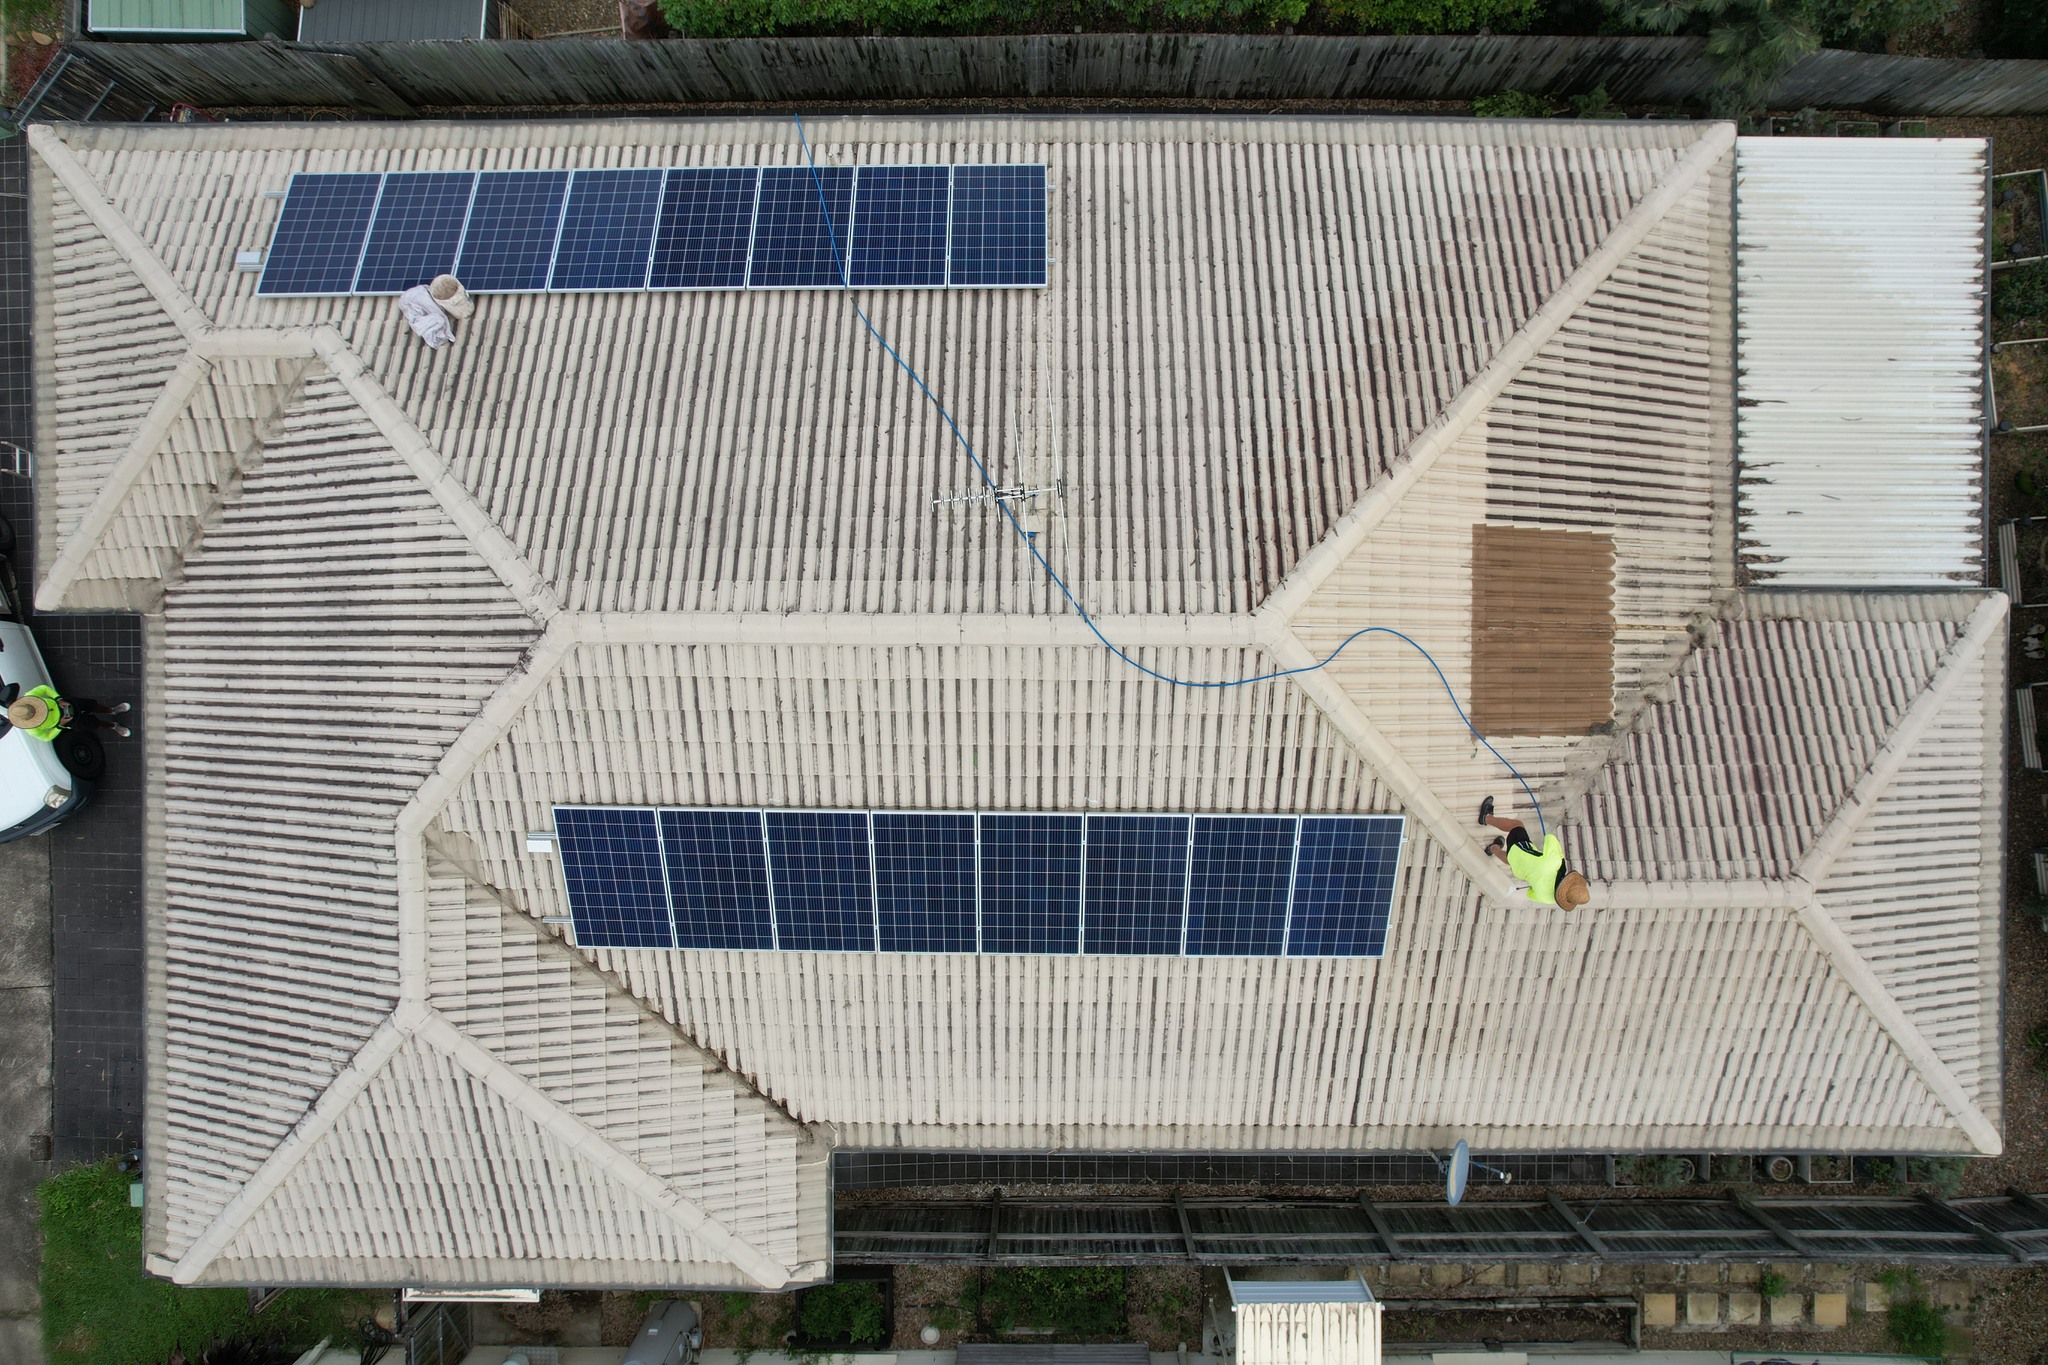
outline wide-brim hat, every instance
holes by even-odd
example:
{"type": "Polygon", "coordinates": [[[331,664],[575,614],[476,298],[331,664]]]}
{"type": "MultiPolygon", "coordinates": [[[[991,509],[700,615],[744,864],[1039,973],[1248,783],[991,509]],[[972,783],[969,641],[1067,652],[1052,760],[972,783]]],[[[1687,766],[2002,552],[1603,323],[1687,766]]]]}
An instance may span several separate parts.
{"type": "Polygon", "coordinates": [[[1586,878],[1577,872],[1569,872],[1559,880],[1555,889],[1555,901],[1561,910],[1574,910],[1590,901],[1590,890],[1586,878]]]}
{"type": "Polygon", "coordinates": [[[26,695],[14,701],[7,708],[7,718],[12,725],[22,729],[33,730],[46,723],[51,713],[51,706],[45,698],[26,695]]]}

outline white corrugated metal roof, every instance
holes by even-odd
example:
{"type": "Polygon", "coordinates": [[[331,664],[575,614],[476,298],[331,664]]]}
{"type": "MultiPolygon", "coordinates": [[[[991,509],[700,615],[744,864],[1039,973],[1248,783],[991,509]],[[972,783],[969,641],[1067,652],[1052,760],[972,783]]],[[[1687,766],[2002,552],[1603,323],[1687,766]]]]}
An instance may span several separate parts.
{"type": "Polygon", "coordinates": [[[1753,581],[1770,585],[1870,587],[1938,586],[1984,582],[1983,465],[1987,145],[1982,139],[1878,139],[1744,138],[1737,145],[1739,531],[1743,566],[1753,581]]]}
{"type": "Polygon", "coordinates": [[[1237,1365],[1381,1365],[1383,1306],[1377,1302],[1315,1303],[1239,1303],[1234,1310],[1237,1365]]]}
{"type": "MultiPolygon", "coordinates": [[[[753,161],[791,156],[794,133],[760,121],[35,129],[37,203],[56,257],[43,335],[69,362],[41,393],[48,604],[153,607],[150,921],[154,996],[149,1251],[199,1280],[372,1279],[409,1254],[427,1282],[617,1281],[666,1256],[706,1284],[807,1277],[821,1265],[828,1144],[1196,1149],[1579,1148],[1997,1150],[1996,995],[2003,598],[1743,595],[1735,581],[1732,136],[1726,126],[1174,119],[829,120],[813,131],[828,160],[1044,159],[1053,173],[1056,249],[1044,292],[876,295],[873,309],[1009,474],[1070,489],[1041,538],[1110,637],[1171,672],[1210,678],[1306,664],[1359,624],[1396,625],[1428,644],[1461,697],[1471,692],[1474,527],[1595,530],[1616,547],[1614,733],[1502,741],[1597,884],[1595,911],[1566,916],[1517,899],[1470,821],[1479,796],[1511,787],[1461,729],[1426,665],[1377,645],[1275,686],[1190,693],[1149,682],[1091,643],[995,518],[929,505],[968,471],[833,294],[490,297],[456,348],[427,352],[381,299],[259,301],[224,261],[262,239],[267,190],[292,170],[753,161]],[[586,963],[538,921],[566,910],[556,865],[523,845],[558,802],[886,807],[1405,811],[1411,829],[1387,957],[1362,961],[593,952],[586,963]],[[408,1233],[386,1207],[324,1238],[306,1229],[370,1126],[467,1114],[506,1162],[596,1160],[556,1189],[613,1202],[639,1241],[574,1223],[408,1233]],[[198,706],[227,693],[244,719],[225,737],[198,706]],[[130,366],[131,384],[93,383],[99,358],[130,366]]],[[[510,1198],[475,1164],[445,1168],[464,1218],[510,1198]]],[[[433,1143],[383,1153],[391,1181],[440,1180],[433,1143]]]]}

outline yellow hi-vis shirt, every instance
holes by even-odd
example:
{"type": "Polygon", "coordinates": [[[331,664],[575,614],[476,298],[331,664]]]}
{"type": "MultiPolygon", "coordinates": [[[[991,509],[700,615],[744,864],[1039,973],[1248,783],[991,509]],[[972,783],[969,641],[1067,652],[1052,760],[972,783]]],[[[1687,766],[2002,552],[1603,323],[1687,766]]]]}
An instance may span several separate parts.
{"type": "Polygon", "coordinates": [[[1564,855],[1561,843],[1556,835],[1546,835],[1541,854],[1533,854],[1511,843],[1506,849],[1507,861],[1513,875],[1528,883],[1527,895],[1535,902],[1555,905],[1555,888],[1564,864],[1564,855]]]}

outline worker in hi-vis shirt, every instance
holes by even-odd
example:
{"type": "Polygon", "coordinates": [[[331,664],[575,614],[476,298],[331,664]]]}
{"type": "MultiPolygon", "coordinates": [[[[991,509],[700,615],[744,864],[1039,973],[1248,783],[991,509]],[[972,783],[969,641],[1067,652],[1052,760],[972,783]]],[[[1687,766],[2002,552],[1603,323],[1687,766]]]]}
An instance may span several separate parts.
{"type": "Polygon", "coordinates": [[[1515,877],[1527,883],[1527,894],[1531,900],[1569,911],[1586,904],[1591,895],[1585,876],[1566,867],[1561,843],[1555,834],[1547,834],[1540,850],[1531,842],[1525,826],[1519,821],[1494,815],[1494,799],[1488,796],[1480,807],[1478,824],[1504,831],[1504,837],[1495,837],[1486,851],[1506,864],[1515,877]]]}

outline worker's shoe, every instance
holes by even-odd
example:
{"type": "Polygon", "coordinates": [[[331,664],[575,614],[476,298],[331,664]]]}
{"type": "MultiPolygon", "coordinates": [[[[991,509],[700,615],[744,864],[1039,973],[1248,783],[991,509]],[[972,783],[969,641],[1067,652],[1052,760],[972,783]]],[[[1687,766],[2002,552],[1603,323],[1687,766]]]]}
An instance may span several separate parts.
{"type": "Polygon", "coordinates": [[[111,713],[116,714],[128,713],[132,708],[129,703],[124,702],[116,704],[110,708],[111,713]]]}
{"type": "Polygon", "coordinates": [[[1494,799],[1490,796],[1482,801],[1479,811],[1477,823],[1482,826],[1486,825],[1489,818],[1493,815],[1495,807],[1494,799]]]}
{"type": "Polygon", "coordinates": [[[131,731],[128,727],[118,724],[113,724],[109,727],[114,733],[123,738],[127,738],[131,736],[131,731]]]}
{"type": "Polygon", "coordinates": [[[1503,850],[1505,846],[1504,839],[1497,837],[1491,841],[1487,847],[1488,852],[1503,850]]]}

